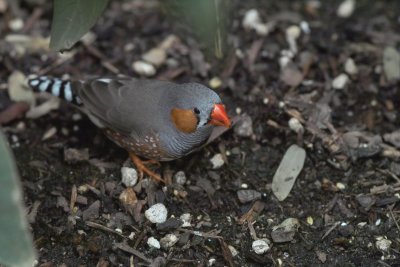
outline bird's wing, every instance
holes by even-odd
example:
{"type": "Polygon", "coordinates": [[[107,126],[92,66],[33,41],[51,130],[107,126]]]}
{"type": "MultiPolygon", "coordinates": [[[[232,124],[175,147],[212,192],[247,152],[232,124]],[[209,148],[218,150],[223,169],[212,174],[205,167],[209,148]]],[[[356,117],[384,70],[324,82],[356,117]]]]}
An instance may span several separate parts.
{"type": "Polygon", "coordinates": [[[157,129],[157,124],[160,123],[160,114],[157,110],[164,91],[168,87],[172,85],[172,83],[161,81],[140,80],[134,79],[120,78],[118,79],[96,79],[85,82],[78,93],[89,115],[95,117],[105,127],[112,129],[126,135],[134,135],[143,134],[143,131],[153,131],[157,129]]]}

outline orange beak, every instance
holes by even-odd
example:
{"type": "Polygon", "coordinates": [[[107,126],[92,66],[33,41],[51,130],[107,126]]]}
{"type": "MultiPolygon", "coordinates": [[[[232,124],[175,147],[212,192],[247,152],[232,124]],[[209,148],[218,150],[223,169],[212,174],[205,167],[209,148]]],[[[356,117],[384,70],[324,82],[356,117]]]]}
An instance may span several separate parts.
{"type": "Polygon", "coordinates": [[[231,126],[231,122],[225,110],[225,106],[222,104],[215,104],[213,110],[212,110],[209,123],[215,126],[224,126],[228,128],[231,126]]]}

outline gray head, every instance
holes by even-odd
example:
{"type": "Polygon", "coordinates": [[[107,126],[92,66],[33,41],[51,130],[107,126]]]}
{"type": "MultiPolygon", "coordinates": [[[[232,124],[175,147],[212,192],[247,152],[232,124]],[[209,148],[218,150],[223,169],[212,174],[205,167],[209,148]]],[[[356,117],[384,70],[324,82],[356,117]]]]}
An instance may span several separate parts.
{"type": "Polygon", "coordinates": [[[171,112],[171,118],[177,129],[186,133],[191,133],[204,127],[213,126],[223,126],[230,127],[230,121],[220,98],[214,91],[198,83],[186,83],[174,88],[173,98],[171,102],[172,107],[171,112]]]}

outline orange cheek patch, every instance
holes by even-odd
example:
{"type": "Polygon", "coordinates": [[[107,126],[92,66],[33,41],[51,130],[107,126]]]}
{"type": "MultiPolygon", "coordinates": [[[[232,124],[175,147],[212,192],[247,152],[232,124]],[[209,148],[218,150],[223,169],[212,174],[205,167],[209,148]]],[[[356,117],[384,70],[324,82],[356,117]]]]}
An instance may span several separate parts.
{"type": "Polygon", "coordinates": [[[197,126],[198,120],[192,109],[179,109],[175,108],[171,110],[171,118],[176,128],[180,131],[186,133],[191,133],[195,132],[197,126]]]}

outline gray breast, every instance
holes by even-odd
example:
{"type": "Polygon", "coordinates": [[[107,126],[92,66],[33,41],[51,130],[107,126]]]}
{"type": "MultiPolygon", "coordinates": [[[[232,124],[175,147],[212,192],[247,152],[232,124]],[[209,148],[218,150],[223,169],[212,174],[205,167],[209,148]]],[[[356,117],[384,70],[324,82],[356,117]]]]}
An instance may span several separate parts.
{"type": "Polygon", "coordinates": [[[172,158],[179,158],[184,156],[194,151],[205,143],[210,135],[212,130],[212,126],[206,126],[199,129],[195,132],[191,134],[187,134],[176,131],[178,130],[173,130],[168,134],[164,134],[160,136],[161,144],[166,152],[172,158]]]}

